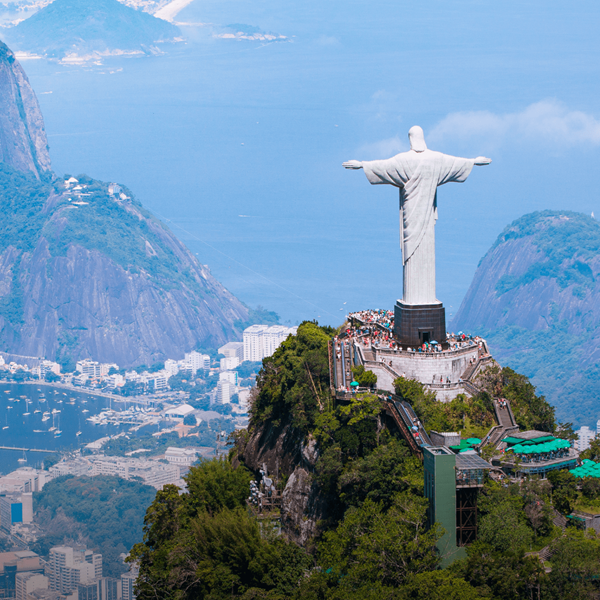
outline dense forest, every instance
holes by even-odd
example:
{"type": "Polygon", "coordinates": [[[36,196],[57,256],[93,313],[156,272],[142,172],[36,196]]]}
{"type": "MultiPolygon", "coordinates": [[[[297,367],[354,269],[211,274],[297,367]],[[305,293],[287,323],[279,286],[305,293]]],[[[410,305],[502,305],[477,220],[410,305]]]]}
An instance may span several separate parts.
{"type": "MultiPolygon", "coordinates": [[[[467,557],[442,570],[435,545],[442,533],[440,526],[426,529],[426,500],[423,495],[423,467],[392,428],[388,428],[375,395],[359,394],[351,402],[336,404],[329,394],[327,342],[335,332],[312,323],[302,323],[296,336],[288,339],[263,366],[258,378],[258,391],[252,408],[250,430],[279,428],[287,421],[302,438],[317,441],[319,457],[312,477],[321,497],[329,504],[328,518],[319,523],[319,534],[302,547],[293,543],[276,518],[258,520],[248,508],[249,482],[256,477],[239,460],[248,433],[242,433],[228,460],[205,462],[189,471],[187,493],[181,495],[173,486],[158,493],[144,520],[144,541],[134,547],[132,558],[140,562],[141,572],[137,585],[138,598],[190,599],[209,598],[349,600],[460,599],[530,599],[597,598],[600,590],[600,538],[576,529],[555,526],[555,509],[567,513],[581,497],[594,504],[600,497],[598,489],[588,482],[578,486],[573,475],[562,471],[546,480],[499,484],[488,480],[479,497],[479,540],[468,548],[467,557]],[[554,551],[546,563],[527,553],[549,547],[554,551]]],[[[489,426],[491,410],[489,394],[498,389],[515,404],[517,419],[525,426],[556,430],[552,409],[525,378],[508,369],[496,369],[485,382],[489,389],[473,399],[460,398],[447,405],[438,404],[415,382],[398,380],[397,391],[410,400],[427,427],[447,428],[463,423],[472,428],[489,426]]]]}
{"type": "Polygon", "coordinates": [[[137,481],[127,481],[115,476],[76,477],[65,476],[54,479],[45,485],[43,491],[34,493],[34,509],[36,520],[44,533],[31,548],[43,557],[47,557],[51,547],[71,543],[83,544],[103,555],[103,575],[116,577],[127,570],[120,555],[127,554],[133,545],[140,541],[145,511],[155,497],[156,489],[137,481]]]}

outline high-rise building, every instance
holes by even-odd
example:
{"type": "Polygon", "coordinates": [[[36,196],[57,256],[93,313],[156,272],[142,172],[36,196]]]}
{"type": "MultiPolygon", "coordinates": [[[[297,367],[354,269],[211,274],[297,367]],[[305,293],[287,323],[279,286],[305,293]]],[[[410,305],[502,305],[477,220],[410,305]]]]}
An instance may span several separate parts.
{"type": "Polygon", "coordinates": [[[228,370],[235,369],[241,362],[237,356],[227,357],[220,359],[220,370],[228,370]]]}
{"type": "Polygon", "coordinates": [[[218,349],[219,354],[221,354],[227,358],[233,358],[238,357],[240,364],[244,359],[244,346],[243,342],[229,342],[223,346],[218,349]]]}
{"type": "Polygon", "coordinates": [[[297,327],[288,328],[280,325],[269,326],[263,325],[254,325],[243,331],[244,361],[260,361],[267,357],[272,356],[281,343],[290,335],[295,335],[297,331],[297,327]]]}
{"type": "Polygon", "coordinates": [[[596,433],[587,426],[583,426],[578,430],[574,432],[578,435],[578,439],[574,443],[575,449],[581,452],[589,448],[592,440],[596,438],[596,433]]]}
{"type": "Polygon", "coordinates": [[[229,404],[231,401],[231,397],[233,394],[234,387],[229,380],[219,380],[217,387],[217,399],[218,403],[223,404],[229,404]]]}
{"type": "Polygon", "coordinates": [[[139,573],[139,569],[137,566],[133,565],[130,570],[130,571],[121,575],[121,600],[135,600],[135,595],[134,588],[135,582],[139,573]]]}
{"type": "Polygon", "coordinates": [[[195,351],[189,352],[191,353],[186,353],[184,361],[195,374],[199,370],[205,370],[210,368],[210,357],[195,351]]]}
{"type": "Polygon", "coordinates": [[[27,600],[27,595],[36,590],[47,590],[49,587],[49,579],[41,573],[29,571],[31,572],[27,572],[17,573],[15,582],[16,596],[16,600],[27,600]]]}
{"type": "Polygon", "coordinates": [[[78,600],[119,600],[120,584],[119,580],[108,577],[103,577],[90,582],[82,583],[77,585],[78,600]]]}
{"type": "Polygon", "coordinates": [[[32,492],[22,493],[0,494],[0,528],[6,532],[10,533],[12,525],[19,523],[31,523],[33,519],[32,502],[32,492]]]}
{"type": "Polygon", "coordinates": [[[93,582],[97,578],[97,574],[102,575],[102,567],[101,556],[90,551],[66,546],[58,546],[51,548],[48,564],[50,575],[50,588],[63,594],[68,594],[75,590],[79,584],[85,584],[93,582]]]}

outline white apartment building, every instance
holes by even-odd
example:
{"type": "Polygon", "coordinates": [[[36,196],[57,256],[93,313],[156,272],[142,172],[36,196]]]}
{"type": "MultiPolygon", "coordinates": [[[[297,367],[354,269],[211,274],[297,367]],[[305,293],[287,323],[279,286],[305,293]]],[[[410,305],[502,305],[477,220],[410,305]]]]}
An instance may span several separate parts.
{"type": "Polygon", "coordinates": [[[244,346],[243,342],[229,342],[223,346],[218,349],[219,354],[221,354],[227,358],[231,358],[238,357],[240,364],[244,359],[244,346]]]}
{"type": "Polygon", "coordinates": [[[581,452],[589,448],[592,440],[596,438],[596,433],[587,426],[583,426],[578,430],[574,432],[578,435],[578,439],[574,443],[575,449],[581,452]]]}
{"type": "Polygon", "coordinates": [[[261,361],[265,358],[271,356],[283,341],[290,335],[295,335],[297,331],[297,327],[288,328],[280,325],[269,326],[265,325],[254,325],[243,331],[244,361],[261,361]]]}
{"type": "Polygon", "coordinates": [[[23,492],[36,492],[42,490],[46,482],[53,477],[48,471],[38,470],[31,467],[22,467],[6,475],[0,477],[0,493],[23,492]]]}
{"type": "Polygon", "coordinates": [[[234,371],[225,371],[220,373],[219,374],[219,381],[228,381],[233,387],[237,386],[238,382],[238,373],[234,371]]]}
{"type": "Polygon", "coordinates": [[[221,404],[229,404],[231,401],[231,397],[235,392],[235,386],[232,385],[230,381],[226,380],[219,380],[217,386],[217,402],[221,404]]]}
{"type": "Polygon", "coordinates": [[[68,594],[75,590],[80,583],[89,583],[102,576],[102,556],[89,550],[79,549],[67,546],[59,546],[51,548],[48,564],[50,575],[50,589],[64,594],[68,594]]]}
{"type": "Polygon", "coordinates": [[[121,600],[135,600],[134,585],[136,580],[139,573],[139,568],[135,565],[131,567],[130,571],[121,575],[121,600]]]}
{"type": "Polygon", "coordinates": [[[202,354],[195,351],[189,353],[185,353],[184,361],[192,370],[194,374],[199,370],[206,370],[210,369],[210,356],[202,354]]]}
{"type": "Polygon", "coordinates": [[[220,359],[220,370],[230,370],[235,368],[239,365],[241,361],[236,355],[231,357],[227,357],[220,359]]]}
{"type": "Polygon", "coordinates": [[[179,485],[180,475],[178,467],[174,465],[167,465],[154,461],[141,459],[106,456],[100,455],[89,459],[92,464],[92,475],[116,475],[124,479],[128,480],[134,477],[140,477],[145,483],[158,489],[162,489],[163,486],[169,484],[179,485]]]}
{"type": "MultiPolygon", "coordinates": [[[[80,372],[81,374],[86,375],[90,378],[96,378],[102,376],[102,369],[100,363],[96,361],[92,361],[88,359],[77,361],[76,366],[76,370],[80,372]]],[[[108,369],[106,373],[108,375],[108,369]]]]}
{"type": "Polygon", "coordinates": [[[178,363],[176,360],[171,359],[167,359],[164,364],[165,366],[165,371],[166,371],[172,375],[176,375],[179,372],[178,363]]]}
{"type": "Polygon", "coordinates": [[[16,600],[27,600],[27,595],[36,590],[48,590],[50,579],[41,573],[29,571],[16,574],[15,582],[16,600]]]}

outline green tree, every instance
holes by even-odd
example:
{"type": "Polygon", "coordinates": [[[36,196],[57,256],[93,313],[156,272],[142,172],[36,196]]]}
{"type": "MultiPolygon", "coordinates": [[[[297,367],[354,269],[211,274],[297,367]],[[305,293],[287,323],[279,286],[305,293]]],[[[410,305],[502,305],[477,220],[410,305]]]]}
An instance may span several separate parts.
{"type": "Polygon", "coordinates": [[[252,477],[250,472],[242,466],[235,468],[225,459],[215,459],[208,461],[204,461],[190,469],[189,473],[184,477],[189,493],[186,504],[193,513],[204,511],[214,514],[224,508],[232,509],[244,506],[249,493],[249,485],[252,477]]]}
{"type": "Polygon", "coordinates": [[[197,425],[196,417],[192,414],[189,414],[184,416],[183,423],[184,425],[195,426],[197,425]]]}
{"type": "Polygon", "coordinates": [[[337,528],[324,534],[324,540],[319,549],[319,562],[324,569],[331,570],[335,578],[341,578],[341,587],[349,588],[369,582],[395,586],[401,585],[410,573],[418,573],[434,569],[439,561],[435,546],[441,532],[436,528],[425,530],[427,501],[404,491],[397,495],[389,511],[384,511],[383,506],[368,499],[359,508],[349,510],[337,528]]]}
{"type": "Polygon", "coordinates": [[[585,533],[569,528],[563,537],[556,540],[553,545],[552,570],[544,587],[544,597],[554,600],[564,599],[583,600],[597,598],[600,587],[600,541],[593,531],[585,533]]]}

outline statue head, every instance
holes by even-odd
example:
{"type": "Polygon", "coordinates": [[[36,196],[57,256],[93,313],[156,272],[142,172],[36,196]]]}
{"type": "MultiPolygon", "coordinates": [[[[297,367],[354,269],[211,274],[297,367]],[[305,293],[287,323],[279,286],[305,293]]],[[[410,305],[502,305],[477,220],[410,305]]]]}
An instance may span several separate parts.
{"type": "Polygon", "coordinates": [[[411,149],[416,152],[422,152],[428,149],[427,148],[424,137],[424,132],[420,126],[412,126],[408,132],[411,149]]]}

